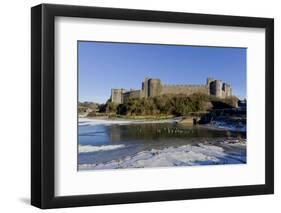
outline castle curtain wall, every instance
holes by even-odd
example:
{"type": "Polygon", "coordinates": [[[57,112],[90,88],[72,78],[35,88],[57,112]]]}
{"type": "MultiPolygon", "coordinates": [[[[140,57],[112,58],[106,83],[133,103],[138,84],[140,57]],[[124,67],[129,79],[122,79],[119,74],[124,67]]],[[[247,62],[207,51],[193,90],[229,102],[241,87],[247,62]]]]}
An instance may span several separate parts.
{"type": "Polygon", "coordinates": [[[209,88],[207,86],[203,85],[168,85],[163,85],[162,88],[161,95],[168,94],[181,94],[190,95],[196,93],[200,93],[209,94],[209,88]]]}
{"type": "Polygon", "coordinates": [[[140,98],[145,97],[143,98],[155,97],[160,95],[169,94],[174,95],[178,94],[191,95],[195,93],[199,93],[216,96],[220,98],[224,98],[228,97],[232,95],[232,89],[229,84],[223,83],[219,80],[215,80],[212,78],[207,78],[206,85],[165,85],[161,84],[161,80],[159,79],[145,78],[143,82],[142,81],[142,86],[141,90],[136,90],[114,89],[111,90],[111,101],[117,104],[123,103],[130,98],[140,98]]]}
{"type": "Polygon", "coordinates": [[[127,99],[132,98],[141,98],[141,91],[139,90],[131,90],[133,91],[129,91],[122,94],[122,103],[126,101],[127,99]]]}

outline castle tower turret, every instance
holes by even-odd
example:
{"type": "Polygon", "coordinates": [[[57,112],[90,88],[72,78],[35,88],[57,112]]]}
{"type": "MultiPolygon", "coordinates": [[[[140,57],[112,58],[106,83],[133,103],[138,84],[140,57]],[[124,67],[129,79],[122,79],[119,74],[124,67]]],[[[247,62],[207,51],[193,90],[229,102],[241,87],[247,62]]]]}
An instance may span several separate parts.
{"type": "Polygon", "coordinates": [[[124,91],[124,89],[111,89],[111,102],[118,104],[124,103],[123,102],[123,100],[122,95],[124,91]]]}
{"type": "Polygon", "coordinates": [[[206,81],[206,84],[208,95],[210,95],[210,86],[211,82],[215,81],[214,80],[213,78],[209,77],[208,77],[206,81]]]}
{"type": "Polygon", "coordinates": [[[224,95],[225,98],[231,96],[232,96],[232,90],[230,85],[226,83],[223,83],[223,87],[222,88],[224,95]]]}
{"type": "Polygon", "coordinates": [[[145,79],[142,83],[142,97],[147,98],[148,96],[148,80],[150,79],[146,78],[145,79]]]}
{"type": "Polygon", "coordinates": [[[160,79],[149,79],[148,82],[148,97],[152,97],[159,96],[161,92],[161,83],[160,79]]]}
{"type": "Polygon", "coordinates": [[[213,95],[217,97],[222,98],[222,90],[221,81],[219,80],[215,80],[211,82],[210,85],[210,95],[213,95]]]}

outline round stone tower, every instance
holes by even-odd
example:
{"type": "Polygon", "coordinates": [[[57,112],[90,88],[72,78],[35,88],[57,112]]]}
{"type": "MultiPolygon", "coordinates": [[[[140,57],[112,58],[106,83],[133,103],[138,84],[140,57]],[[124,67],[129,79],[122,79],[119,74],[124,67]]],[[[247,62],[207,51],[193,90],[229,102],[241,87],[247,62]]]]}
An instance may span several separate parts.
{"type": "Polygon", "coordinates": [[[148,97],[152,97],[159,96],[161,92],[161,83],[160,79],[149,79],[148,82],[148,97]]]}
{"type": "Polygon", "coordinates": [[[222,88],[221,81],[219,80],[215,80],[211,82],[210,85],[210,95],[213,95],[220,98],[222,97],[222,88]]]}
{"type": "Polygon", "coordinates": [[[225,83],[223,83],[223,85],[222,89],[224,93],[225,97],[225,98],[231,96],[232,96],[232,90],[230,85],[225,83]]]}

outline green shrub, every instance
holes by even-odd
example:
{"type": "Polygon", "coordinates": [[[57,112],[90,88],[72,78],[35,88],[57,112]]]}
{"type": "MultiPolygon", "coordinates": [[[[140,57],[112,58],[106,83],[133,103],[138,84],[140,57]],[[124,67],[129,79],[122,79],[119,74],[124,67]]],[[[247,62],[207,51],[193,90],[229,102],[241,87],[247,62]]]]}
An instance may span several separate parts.
{"type": "Polygon", "coordinates": [[[131,116],[159,115],[170,115],[181,116],[188,115],[191,113],[209,110],[213,108],[231,108],[235,106],[238,99],[235,97],[230,97],[226,99],[220,99],[216,97],[204,94],[198,93],[197,94],[187,95],[182,94],[174,95],[165,95],[154,97],[136,99],[134,98],[130,98],[124,103],[118,105],[112,102],[108,101],[105,106],[107,113],[115,113],[120,115],[131,116]]]}

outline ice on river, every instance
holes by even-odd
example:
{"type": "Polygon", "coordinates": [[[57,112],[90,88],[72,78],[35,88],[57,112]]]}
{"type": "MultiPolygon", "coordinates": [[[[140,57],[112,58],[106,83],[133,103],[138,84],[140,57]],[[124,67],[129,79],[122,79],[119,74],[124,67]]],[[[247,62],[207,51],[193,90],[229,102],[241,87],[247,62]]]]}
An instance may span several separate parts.
{"type": "Polygon", "coordinates": [[[132,156],[128,156],[122,159],[112,161],[103,163],[95,164],[79,164],[79,170],[91,170],[108,169],[131,168],[159,167],[186,166],[206,165],[229,164],[237,164],[246,163],[246,156],[245,152],[246,144],[242,143],[236,144],[227,144],[228,148],[231,148],[232,152],[225,152],[225,147],[201,143],[197,145],[185,145],[177,147],[170,147],[162,149],[152,149],[148,151],[142,151],[132,156]]]}

